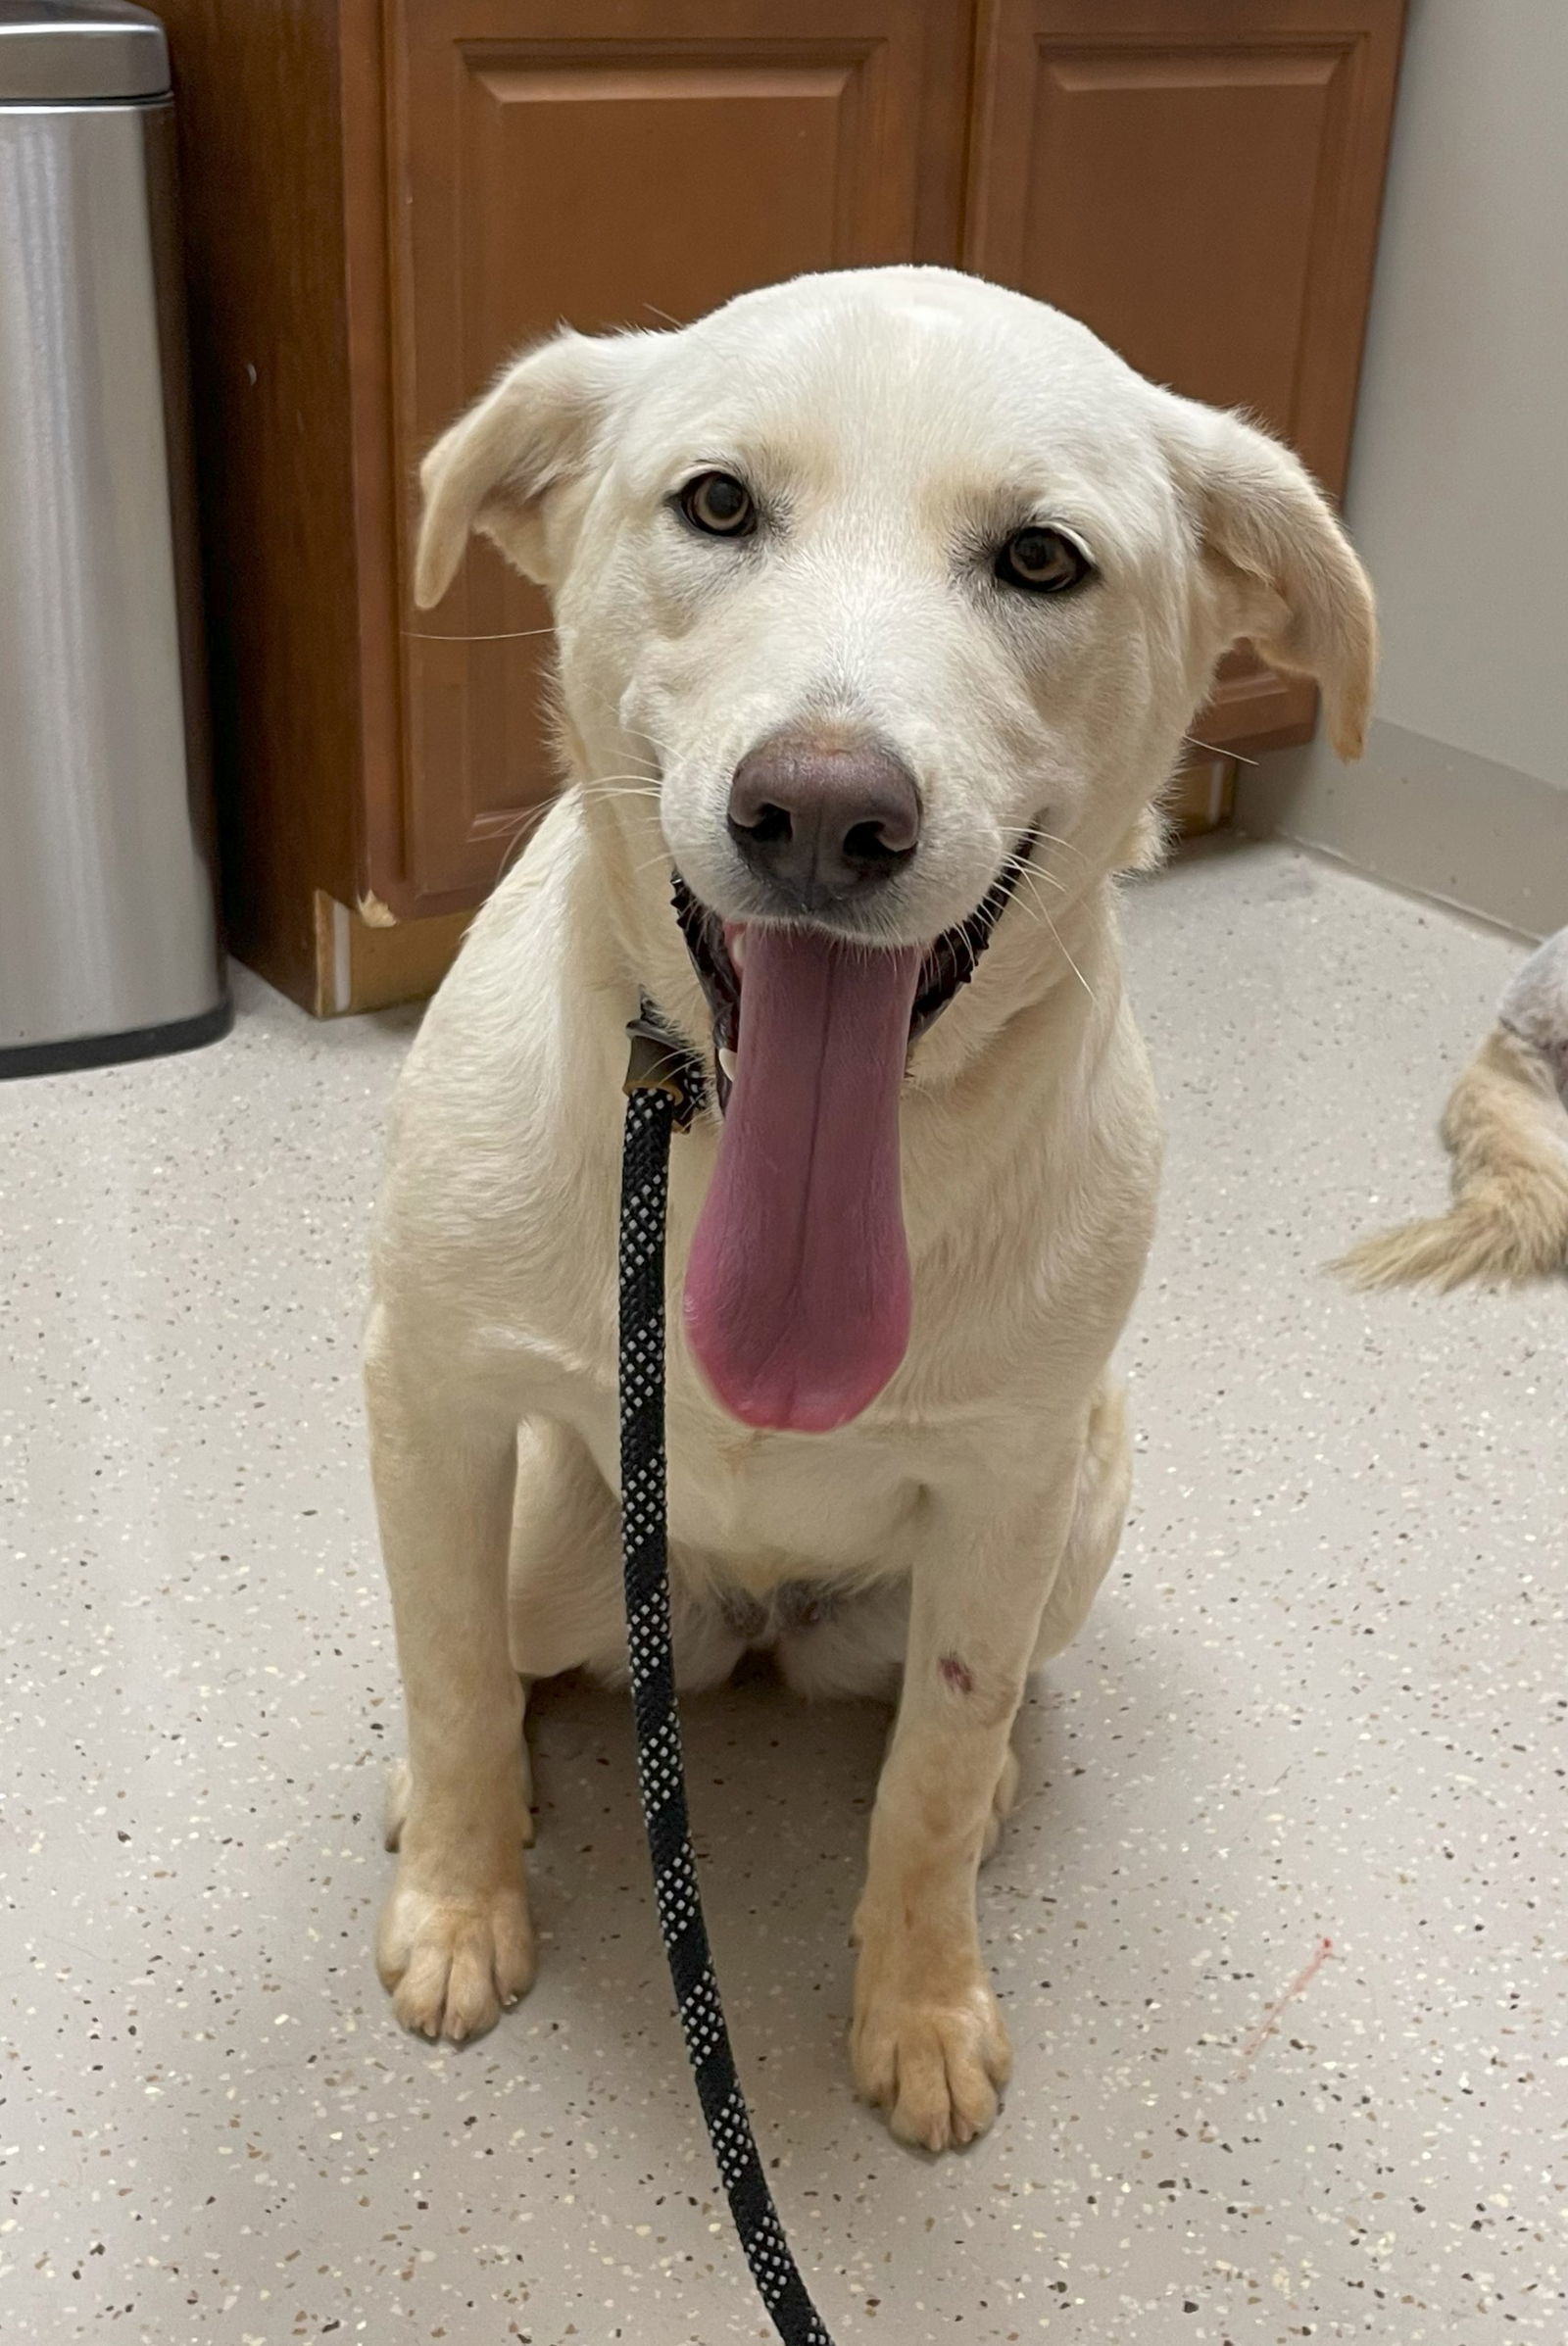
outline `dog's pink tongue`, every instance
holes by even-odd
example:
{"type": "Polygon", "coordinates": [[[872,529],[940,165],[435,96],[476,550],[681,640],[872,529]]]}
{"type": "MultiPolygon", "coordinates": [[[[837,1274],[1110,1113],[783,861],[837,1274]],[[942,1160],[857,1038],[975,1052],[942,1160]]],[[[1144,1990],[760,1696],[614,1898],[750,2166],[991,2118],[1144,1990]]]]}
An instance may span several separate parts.
{"type": "Polygon", "coordinates": [[[898,1111],[920,952],[854,950],[814,934],[752,928],[746,932],[737,1067],[714,1173],[694,1238],[686,1279],[683,1316],[692,1347],[716,1395],[735,1416],[754,1426],[822,1433],[854,1419],[887,1384],[905,1354],[910,1328],[909,1273],[901,1200],[898,1111]]]}

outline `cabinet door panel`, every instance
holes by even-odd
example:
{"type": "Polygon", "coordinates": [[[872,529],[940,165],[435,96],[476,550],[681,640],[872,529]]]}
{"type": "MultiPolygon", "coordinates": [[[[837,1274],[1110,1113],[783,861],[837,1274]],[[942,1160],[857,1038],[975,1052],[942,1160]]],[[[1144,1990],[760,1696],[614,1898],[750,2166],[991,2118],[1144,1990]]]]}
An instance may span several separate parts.
{"type": "MultiPolygon", "coordinates": [[[[1256,412],[1295,446],[1333,494],[1343,491],[1393,104],[1402,0],[985,0],[967,226],[967,264],[1080,316],[1143,371],[1193,396],[1256,412]]],[[[1236,747],[1303,738],[1314,706],[1307,686],[1275,678],[1246,652],[1228,660],[1200,733],[1236,747]]]]}
{"type": "MultiPolygon", "coordinates": [[[[400,0],[392,48],[393,302],[397,336],[398,455],[410,477],[421,450],[516,347],[566,319],[583,330],[686,321],[739,291],[809,269],[956,255],[968,10],[957,0],[400,0]]],[[[480,894],[556,782],[556,767],[541,708],[550,616],[543,599],[480,544],[438,611],[414,618],[405,656],[407,750],[402,788],[401,886],[388,891],[401,910],[434,911],[480,894]]]]}

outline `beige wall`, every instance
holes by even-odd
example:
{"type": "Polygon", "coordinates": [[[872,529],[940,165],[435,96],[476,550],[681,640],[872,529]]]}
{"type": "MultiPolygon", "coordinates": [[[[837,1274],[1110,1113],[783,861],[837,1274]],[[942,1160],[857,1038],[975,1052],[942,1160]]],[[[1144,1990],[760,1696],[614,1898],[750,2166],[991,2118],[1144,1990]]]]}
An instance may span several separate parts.
{"type": "Polygon", "coordinates": [[[1242,795],[1243,820],[1293,830],[1438,895],[1450,892],[1429,869],[1456,821],[1465,833],[1451,892],[1494,916],[1536,931],[1568,921],[1568,0],[1413,0],[1346,512],[1378,589],[1386,642],[1376,728],[1360,773],[1341,769],[1323,745],[1268,760],[1242,795]],[[1516,809],[1502,806],[1513,774],[1525,781],[1516,809]],[[1442,748],[1432,778],[1426,782],[1424,744],[1442,748]],[[1491,832],[1503,866],[1487,870],[1491,832]]]}

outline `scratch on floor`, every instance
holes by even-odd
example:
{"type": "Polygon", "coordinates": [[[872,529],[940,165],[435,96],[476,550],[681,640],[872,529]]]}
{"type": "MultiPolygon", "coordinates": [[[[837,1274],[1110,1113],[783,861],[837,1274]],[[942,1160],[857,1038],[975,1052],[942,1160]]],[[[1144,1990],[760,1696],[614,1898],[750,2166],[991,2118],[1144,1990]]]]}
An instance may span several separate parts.
{"type": "Polygon", "coordinates": [[[1261,2021],[1246,2039],[1241,2049],[1243,2074],[1255,2058],[1264,2044],[1277,2028],[1282,2015],[1290,2004],[1302,1994],[1334,1951],[1332,1939],[1322,1936],[1308,1961],[1282,1993],[1266,2010],[1261,2021]]]}

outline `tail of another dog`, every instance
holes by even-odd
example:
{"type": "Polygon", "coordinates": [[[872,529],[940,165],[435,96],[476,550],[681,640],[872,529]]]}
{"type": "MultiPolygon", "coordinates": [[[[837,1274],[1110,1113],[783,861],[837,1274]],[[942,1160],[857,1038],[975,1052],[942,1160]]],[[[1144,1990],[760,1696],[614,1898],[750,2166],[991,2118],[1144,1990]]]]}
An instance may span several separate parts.
{"type": "Polygon", "coordinates": [[[1547,941],[1521,969],[1499,1004],[1499,1022],[1456,1085],[1443,1119],[1442,1136],[1453,1157],[1454,1203],[1447,1214],[1363,1242],[1333,1267],[1360,1288],[1379,1289],[1425,1282],[1446,1291],[1470,1281],[1508,1286],[1568,1271],[1568,928],[1547,941]]]}
{"type": "Polygon", "coordinates": [[[1333,1266],[1358,1287],[1376,1289],[1425,1282],[1446,1291],[1470,1281],[1514,1285],[1568,1270],[1568,1118],[1547,1060],[1536,1047],[1500,1027],[1491,1035],[1454,1089],[1443,1121],[1443,1138],[1453,1154],[1455,1200],[1449,1212],[1363,1242],[1333,1266]]]}
{"type": "Polygon", "coordinates": [[[1446,1291],[1470,1281],[1508,1286],[1568,1271],[1568,928],[1546,941],[1520,969],[1502,997],[1495,1028],[1455,1087],[1443,1119],[1442,1136],[1452,1155],[1454,1202],[1448,1213],[1364,1242],[1334,1267],[1362,1289],[1426,1282],[1446,1291]]]}

